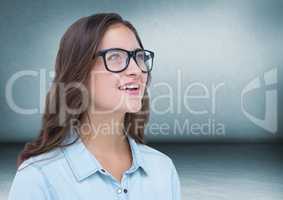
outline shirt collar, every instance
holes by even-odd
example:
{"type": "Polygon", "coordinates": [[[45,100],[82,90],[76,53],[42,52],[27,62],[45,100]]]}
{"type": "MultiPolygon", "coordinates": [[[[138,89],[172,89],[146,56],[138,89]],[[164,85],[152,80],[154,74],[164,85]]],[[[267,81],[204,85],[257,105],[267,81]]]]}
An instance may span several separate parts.
{"type": "MultiPolygon", "coordinates": [[[[78,182],[97,172],[99,172],[103,168],[99,161],[95,157],[94,155],[89,152],[80,137],[76,142],[66,147],[61,147],[64,154],[68,164],[74,176],[75,176],[78,182]]],[[[135,141],[131,136],[127,134],[127,137],[130,145],[131,151],[133,157],[133,161],[131,167],[125,173],[132,173],[141,168],[143,172],[147,175],[148,173],[148,169],[139,148],[137,143],[135,141]]],[[[69,129],[69,133],[63,142],[64,143],[70,143],[74,141],[78,136],[77,131],[73,128],[69,129]]]]}

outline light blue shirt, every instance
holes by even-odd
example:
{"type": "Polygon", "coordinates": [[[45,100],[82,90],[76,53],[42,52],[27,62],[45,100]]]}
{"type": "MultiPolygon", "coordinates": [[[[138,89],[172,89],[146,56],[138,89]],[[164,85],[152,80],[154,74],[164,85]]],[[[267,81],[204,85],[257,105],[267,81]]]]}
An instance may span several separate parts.
{"type": "MultiPolygon", "coordinates": [[[[91,154],[80,139],[75,143],[67,147],[54,149],[51,151],[30,158],[24,161],[19,167],[13,180],[9,195],[9,200],[91,200],[89,199],[98,200],[145,200],[181,200],[181,193],[179,176],[172,160],[169,156],[155,149],[144,144],[136,143],[131,136],[127,135],[130,146],[133,159],[131,167],[123,173],[121,183],[106,170],[102,166],[92,153],[91,154]]],[[[76,132],[75,129],[70,129],[70,133],[65,142],[73,141],[76,132]]]]}

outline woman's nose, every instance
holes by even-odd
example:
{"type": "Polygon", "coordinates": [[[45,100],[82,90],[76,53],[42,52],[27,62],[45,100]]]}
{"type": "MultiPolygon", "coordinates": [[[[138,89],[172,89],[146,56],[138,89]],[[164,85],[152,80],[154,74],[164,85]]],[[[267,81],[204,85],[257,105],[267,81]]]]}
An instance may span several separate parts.
{"type": "Polygon", "coordinates": [[[132,58],[129,60],[129,64],[127,70],[126,68],[126,73],[129,74],[133,74],[138,75],[142,73],[141,69],[139,67],[135,61],[134,58],[132,58]]]}

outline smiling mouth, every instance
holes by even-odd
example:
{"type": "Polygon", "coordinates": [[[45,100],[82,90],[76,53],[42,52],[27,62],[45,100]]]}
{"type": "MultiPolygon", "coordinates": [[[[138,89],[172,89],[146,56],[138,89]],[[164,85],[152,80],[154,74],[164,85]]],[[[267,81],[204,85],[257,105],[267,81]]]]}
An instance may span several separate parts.
{"type": "Polygon", "coordinates": [[[140,91],[141,89],[139,84],[130,84],[128,85],[124,85],[119,87],[118,89],[125,92],[130,95],[139,95],[140,93],[140,91]]]}

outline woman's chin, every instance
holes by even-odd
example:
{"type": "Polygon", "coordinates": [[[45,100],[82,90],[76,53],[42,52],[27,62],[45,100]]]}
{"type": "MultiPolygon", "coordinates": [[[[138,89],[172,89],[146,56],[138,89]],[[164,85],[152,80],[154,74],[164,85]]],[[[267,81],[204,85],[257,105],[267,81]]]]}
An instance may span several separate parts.
{"type": "Polygon", "coordinates": [[[136,103],[138,104],[131,104],[127,106],[126,111],[126,112],[131,113],[136,113],[140,111],[142,107],[141,103],[136,103]]]}

